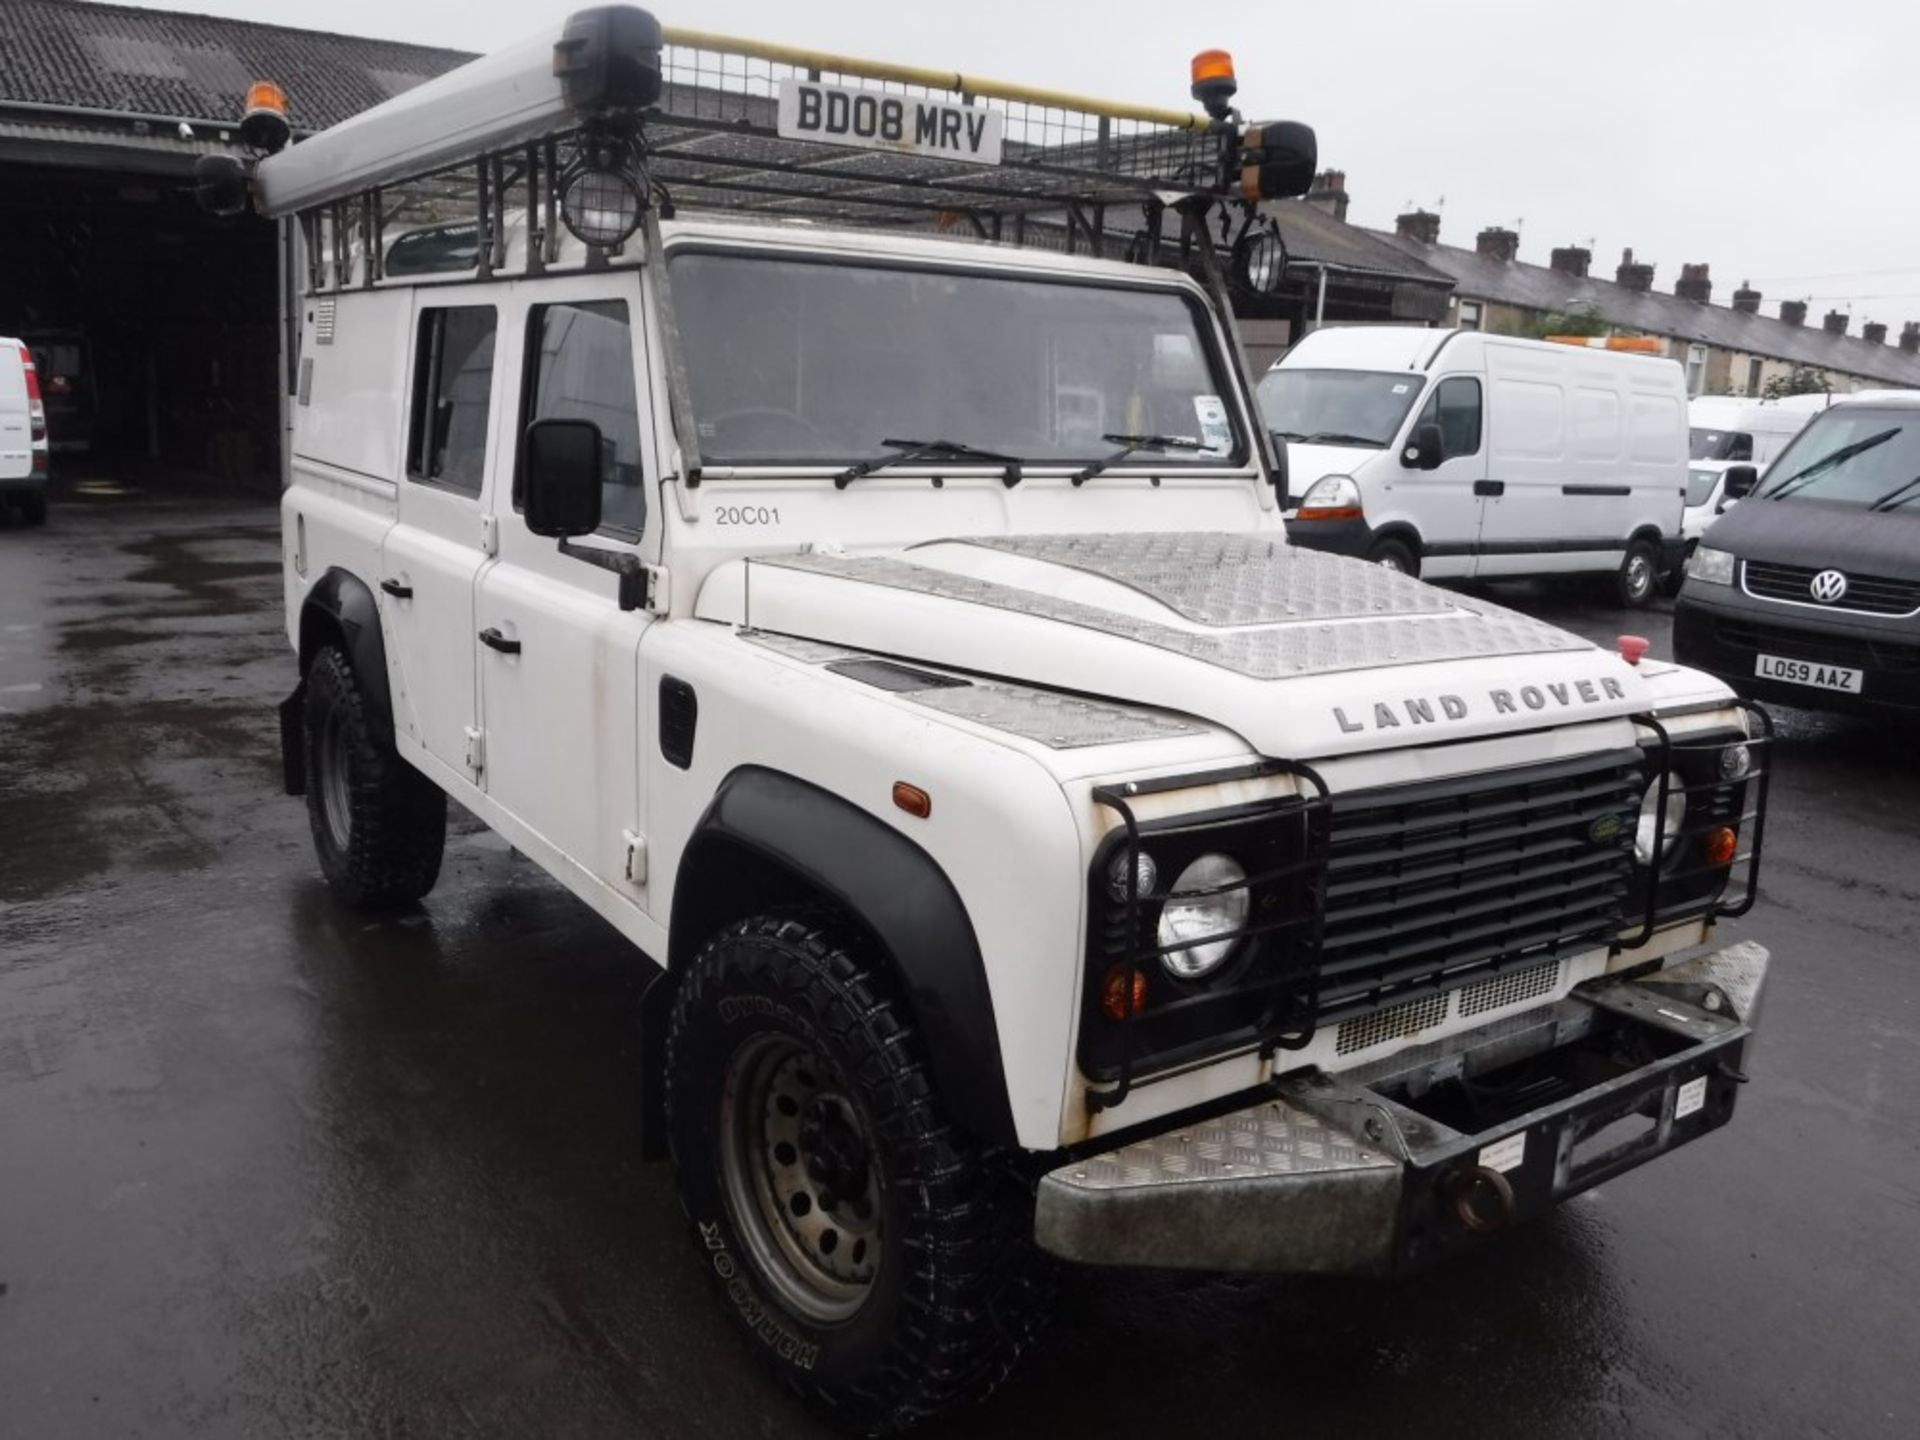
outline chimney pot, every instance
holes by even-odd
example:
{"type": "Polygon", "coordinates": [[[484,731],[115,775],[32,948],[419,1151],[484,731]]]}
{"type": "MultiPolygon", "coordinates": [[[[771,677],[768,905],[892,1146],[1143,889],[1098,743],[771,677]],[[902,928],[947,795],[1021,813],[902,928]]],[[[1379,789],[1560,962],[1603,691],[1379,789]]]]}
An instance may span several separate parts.
{"type": "Polygon", "coordinates": [[[1583,247],[1559,247],[1550,251],[1550,268],[1555,272],[1578,278],[1584,278],[1589,275],[1591,260],[1591,250],[1583,247]]]}
{"type": "Polygon", "coordinates": [[[1876,322],[1866,322],[1862,328],[1862,338],[1871,344],[1882,345],[1886,342],[1888,328],[1887,324],[1876,322]]]}
{"type": "Polygon", "coordinates": [[[1622,251],[1622,260],[1616,271],[1616,282],[1624,288],[1643,293],[1651,291],[1654,274],[1654,265],[1636,262],[1631,247],[1622,251]]]}
{"type": "Polygon", "coordinates": [[[1317,175],[1312,188],[1304,198],[1307,203],[1333,216],[1337,221],[1344,222],[1348,211],[1349,197],[1345,187],[1346,176],[1343,171],[1328,169],[1317,175]]]}
{"type": "Polygon", "coordinates": [[[1829,311],[1823,319],[1823,328],[1827,334],[1842,335],[1847,333],[1850,317],[1846,312],[1829,311]]]}
{"type": "Polygon", "coordinates": [[[1704,304],[1709,303],[1712,289],[1708,263],[1682,264],[1680,278],[1675,287],[1676,296],[1695,303],[1704,304]]]}
{"type": "Polygon", "coordinates": [[[1436,213],[1418,209],[1396,216],[1396,236],[1429,245],[1438,244],[1441,217],[1436,213]]]}
{"type": "Polygon", "coordinates": [[[1800,326],[1805,323],[1808,306],[1806,301],[1791,300],[1781,302],[1779,316],[1781,322],[1794,326],[1800,326]]]}
{"type": "Polygon", "coordinates": [[[1903,327],[1897,343],[1900,350],[1910,354],[1920,353],[1920,322],[1907,322],[1903,327]]]}
{"type": "Polygon", "coordinates": [[[1519,239],[1517,232],[1496,226],[1483,229],[1476,238],[1476,253],[1484,257],[1511,263],[1516,258],[1519,239]]]}
{"type": "Polygon", "coordinates": [[[1757,314],[1763,295],[1745,282],[1732,293],[1732,308],[1736,311],[1749,314],[1757,314]]]}

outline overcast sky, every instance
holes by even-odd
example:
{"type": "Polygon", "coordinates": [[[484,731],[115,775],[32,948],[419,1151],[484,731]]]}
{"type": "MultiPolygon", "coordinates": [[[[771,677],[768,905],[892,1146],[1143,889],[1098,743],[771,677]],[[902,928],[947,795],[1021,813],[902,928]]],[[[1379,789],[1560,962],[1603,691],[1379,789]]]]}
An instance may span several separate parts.
{"type": "MultiPolygon", "coordinates": [[[[1199,48],[1226,47],[1236,56],[1241,106],[1250,118],[1298,118],[1317,127],[1322,165],[1345,169],[1354,222],[1386,229],[1409,203],[1442,211],[1442,240],[1467,246],[1484,225],[1518,226],[1522,259],[1544,264],[1552,246],[1592,243],[1595,273],[1610,275],[1625,245],[1656,265],[1655,288],[1669,292],[1684,260],[1710,262],[1717,303],[1750,278],[1773,315],[1778,299],[1804,297],[1862,320],[1920,320],[1920,191],[1903,162],[1920,128],[1920,8],[1892,0],[1823,0],[1815,5],[1774,0],[1624,0],[1576,6],[1514,0],[1371,0],[1367,3],[1144,0],[657,0],[662,21],[1144,103],[1186,105],[1187,59],[1199,48]]],[[[584,0],[133,0],[157,8],[191,10],[473,50],[496,48],[580,7],[584,0]]]]}

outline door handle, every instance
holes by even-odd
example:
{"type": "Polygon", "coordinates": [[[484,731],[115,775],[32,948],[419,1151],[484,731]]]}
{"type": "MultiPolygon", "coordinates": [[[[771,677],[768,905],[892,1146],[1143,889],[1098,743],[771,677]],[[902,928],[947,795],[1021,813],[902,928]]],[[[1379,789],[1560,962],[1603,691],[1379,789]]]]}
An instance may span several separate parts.
{"type": "Polygon", "coordinates": [[[478,637],[483,644],[503,654],[519,654],[522,648],[520,641],[505,637],[497,627],[489,627],[480,631],[478,637]]]}
{"type": "Polygon", "coordinates": [[[1503,480],[1477,480],[1473,487],[1473,492],[1476,497],[1501,497],[1504,493],[1505,486],[1503,480]]]}
{"type": "Polygon", "coordinates": [[[411,599],[413,595],[413,588],[392,579],[383,579],[380,583],[380,589],[389,595],[399,599],[411,599]]]}

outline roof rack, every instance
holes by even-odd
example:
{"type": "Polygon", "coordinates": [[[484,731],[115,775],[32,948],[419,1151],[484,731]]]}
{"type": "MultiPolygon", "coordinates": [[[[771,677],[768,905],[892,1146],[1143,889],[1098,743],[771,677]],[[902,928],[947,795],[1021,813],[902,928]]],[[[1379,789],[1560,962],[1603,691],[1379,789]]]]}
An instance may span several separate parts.
{"type": "MultiPolygon", "coordinates": [[[[474,223],[479,274],[504,266],[509,216],[526,230],[525,267],[533,273],[558,261],[560,223],[585,240],[587,265],[617,262],[625,235],[579,226],[568,212],[569,185],[606,172],[639,192],[632,210],[695,208],[850,225],[956,232],[1097,253],[1110,251],[1109,207],[1138,207],[1157,247],[1160,209],[1234,205],[1244,234],[1257,224],[1257,200],[1305,192],[1314,168],[1312,131],[1294,124],[1247,126],[1231,108],[1231,61],[1220,51],[1196,59],[1194,93],[1208,114],[1125,105],[950,72],[907,67],[661,26],[647,12],[625,5],[577,12],[559,28],[459,68],[260,162],[238,191],[266,216],[297,215],[306,233],[313,289],[379,282],[390,228],[474,223]]],[[[203,173],[202,195],[236,190],[203,173]]]]}

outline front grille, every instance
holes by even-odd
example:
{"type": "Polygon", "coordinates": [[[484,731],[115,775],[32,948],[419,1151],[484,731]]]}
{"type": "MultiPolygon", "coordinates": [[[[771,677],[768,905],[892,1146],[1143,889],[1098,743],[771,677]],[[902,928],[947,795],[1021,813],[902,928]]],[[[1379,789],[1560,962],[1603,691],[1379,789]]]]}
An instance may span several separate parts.
{"type": "Polygon", "coordinates": [[[1734,648],[1817,663],[1843,666],[1856,669],[1903,673],[1920,670],[1920,646],[1829,632],[1805,630],[1732,618],[1719,618],[1714,626],[1720,643],[1734,648]]]}
{"type": "MultiPolygon", "coordinates": [[[[1920,582],[1847,573],[1847,590],[1842,600],[1821,608],[1881,615],[1905,616],[1920,610],[1920,582]]],[[[1744,584],[1749,594],[1761,599],[1814,605],[1810,583],[1826,567],[1810,567],[1766,562],[1744,561],[1744,584]]]]}
{"type": "Polygon", "coordinates": [[[1646,776],[1642,754],[1637,748],[1433,783],[1340,794],[1333,801],[1318,997],[1320,1019],[1337,1019],[1604,941],[1619,933],[1631,875],[1632,830],[1646,776]]]}

